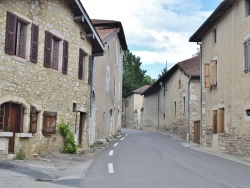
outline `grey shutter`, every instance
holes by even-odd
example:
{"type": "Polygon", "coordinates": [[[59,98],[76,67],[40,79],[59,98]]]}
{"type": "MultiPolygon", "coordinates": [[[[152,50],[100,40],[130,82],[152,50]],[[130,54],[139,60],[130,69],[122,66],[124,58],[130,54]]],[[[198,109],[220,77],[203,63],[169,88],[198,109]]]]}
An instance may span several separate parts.
{"type": "Polygon", "coordinates": [[[33,63],[37,63],[38,55],[38,46],[39,30],[39,26],[38,26],[34,24],[32,24],[31,29],[31,44],[30,57],[30,61],[33,63]]]}
{"type": "Polygon", "coordinates": [[[78,77],[81,81],[83,79],[83,75],[84,69],[83,68],[84,66],[83,61],[84,55],[84,51],[81,49],[79,49],[79,66],[78,73],[78,77]]]}
{"type": "Polygon", "coordinates": [[[93,59],[91,55],[89,55],[89,73],[88,78],[88,82],[90,85],[92,81],[92,77],[93,65],[93,59]]]}
{"type": "Polygon", "coordinates": [[[51,50],[52,44],[52,34],[50,32],[46,31],[45,32],[45,37],[44,52],[44,66],[48,68],[51,68],[51,52],[52,48],[51,50]]]}
{"type": "Polygon", "coordinates": [[[17,16],[15,14],[8,12],[7,13],[6,26],[5,43],[5,52],[6,54],[15,55],[15,51],[16,35],[16,30],[17,20],[17,16]]]}
{"type": "Polygon", "coordinates": [[[37,129],[37,111],[36,107],[32,106],[31,105],[30,112],[30,132],[32,133],[36,133],[37,129]]]}

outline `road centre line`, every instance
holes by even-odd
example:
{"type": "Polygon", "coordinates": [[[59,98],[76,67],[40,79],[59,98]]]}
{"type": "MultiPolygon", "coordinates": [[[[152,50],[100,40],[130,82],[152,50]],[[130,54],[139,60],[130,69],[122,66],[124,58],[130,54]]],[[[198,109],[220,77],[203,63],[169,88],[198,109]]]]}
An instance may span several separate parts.
{"type": "Polygon", "coordinates": [[[124,135],[127,136],[129,134],[124,135]]]}
{"type": "Polygon", "coordinates": [[[119,140],[122,140],[126,137],[123,137],[119,140]]]}
{"type": "Polygon", "coordinates": [[[114,173],[113,163],[108,163],[108,172],[110,173],[114,173]]]}
{"type": "Polygon", "coordinates": [[[118,145],[118,143],[116,143],[115,142],[114,147],[118,145]]]}
{"type": "Polygon", "coordinates": [[[171,139],[176,140],[175,138],[171,137],[171,139]]]}
{"type": "Polygon", "coordinates": [[[112,150],[110,150],[109,155],[110,156],[112,156],[114,151],[112,150]]]}

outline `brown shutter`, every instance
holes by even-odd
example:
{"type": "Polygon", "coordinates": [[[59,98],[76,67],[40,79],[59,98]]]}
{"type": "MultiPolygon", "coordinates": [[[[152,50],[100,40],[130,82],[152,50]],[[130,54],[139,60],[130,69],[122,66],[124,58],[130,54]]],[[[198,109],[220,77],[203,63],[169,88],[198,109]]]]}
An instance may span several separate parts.
{"type": "Polygon", "coordinates": [[[63,74],[67,74],[68,60],[68,41],[65,41],[64,39],[63,44],[63,59],[62,72],[63,74]]]}
{"type": "Polygon", "coordinates": [[[88,83],[91,84],[92,80],[92,75],[93,71],[92,73],[93,69],[93,59],[91,55],[89,55],[89,70],[88,79],[88,83]]]}
{"type": "Polygon", "coordinates": [[[220,108],[222,109],[219,109],[220,115],[219,113],[220,117],[220,133],[225,133],[224,122],[224,116],[225,112],[224,114],[224,108],[220,108]]]}
{"type": "Polygon", "coordinates": [[[44,111],[43,118],[43,133],[56,133],[56,122],[57,114],[56,112],[52,112],[44,111]]]}
{"type": "Polygon", "coordinates": [[[78,74],[78,78],[81,80],[83,80],[83,76],[84,68],[83,70],[84,66],[83,61],[84,55],[84,51],[81,49],[79,49],[79,65],[78,74]]]}
{"type": "Polygon", "coordinates": [[[30,112],[30,132],[32,133],[36,133],[37,129],[37,111],[36,107],[32,106],[31,105],[30,112]]]}
{"type": "Polygon", "coordinates": [[[213,132],[216,133],[218,132],[217,123],[217,110],[214,110],[213,113],[213,132]]]}
{"type": "Polygon", "coordinates": [[[50,32],[46,31],[45,32],[45,42],[44,47],[45,45],[44,50],[44,66],[48,68],[51,68],[51,52],[52,48],[51,50],[52,42],[52,34],[50,32]]]}
{"type": "Polygon", "coordinates": [[[15,14],[8,12],[7,13],[6,25],[5,48],[5,52],[6,54],[15,55],[15,51],[16,35],[16,30],[17,20],[17,16],[15,14]]]}
{"type": "Polygon", "coordinates": [[[212,86],[216,86],[217,84],[217,61],[212,61],[210,65],[211,65],[211,84],[212,86]]]}
{"type": "Polygon", "coordinates": [[[210,68],[209,63],[206,63],[204,69],[205,67],[205,72],[204,70],[205,74],[205,88],[210,88],[211,84],[210,86],[210,68]]]}
{"type": "Polygon", "coordinates": [[[33,63],[37,63],[38,55],[38,46],[39,30],[39,26],[38,26],[34,24],[32,24],[31,29],[31,44],[30,57],[30,61],[33,63]]]}

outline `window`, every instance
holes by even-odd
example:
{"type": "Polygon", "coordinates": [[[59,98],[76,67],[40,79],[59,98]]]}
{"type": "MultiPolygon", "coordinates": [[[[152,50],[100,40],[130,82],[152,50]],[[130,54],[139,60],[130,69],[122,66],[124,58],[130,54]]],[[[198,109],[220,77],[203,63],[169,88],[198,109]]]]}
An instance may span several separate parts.
{"type": "Polygon", "coordinates": [[[213,130],[214,134],[219,133],[225,133],[225,127],[224,112],[224,108],[220,108],[219,110],[214,110],[213,113],[213,130]]]}
{"type": "Polygon", "coordinates": [[[246,17],[250,15],[250,0],[245,0],[245,15],[246,17]]]}
{"type": "Polygon", "coordinates": [[[205,88],[209,88],[216,87],[217,85],[217,62],[216,60],[214,61],[209,62],[211,63],[206,63],[204,69],[205,69],[204,71],[205,73],[204,75],[205,79],[204,77],[205,83],[205,88]]]}
{"type": "Polygon", "coordinates": [[[185,107],[186,109],[185,102],[185,97],[183,97],[183,113],[185,113],[185,107]]]}
{"type": "Polygon", "coordinates": [[[129,101],[127,99],[125,102],[125,107],[128,107],[129,105],[129,101]]]}
{"type": "Polygon", "coordinates": [[[32,133],[36,133],[37,131],[37,123],[38,113],[36,107],[32,106],[31,105],[30,112],[30,131],[28,132],[32,133]]]}
{"type": "Polygon", "coordinates": [[[175,118],[176,116],[176,109],[177,111],[176,106],[176,100],[174,103],[174,107],[175,113],[174,111],[175,114],[175,118]]]}
{"type": "Polygon", "coordinates": [[[18,133],[23,132],[23,127],[24,111],[25,109],[23,105],[9,102],[5,103],[0,105],[0,131],[13,132],[18,133]]]}
{"type": "Polygon", "coordinates": [[[43,128],[42,130],[43,134],[55,134],[56,132],[56,124],[57,114],[56,112],[52,112],[44,111],[43,116],[43,128]]]}
{"type": "Polygon", "coordinates": [[[217,34],[216,27],[213,31],[213,41],[215,45],[217,41],[217,34]]]}
{"type": "Polygon", "coordinates": [[[119,56],[118,43],[116,41],[116,66],[119,66],[119,56]]]}
{"type": "Polygon", "coordinates": [[[114,76],[114,95],[116,95],[116,76],[114,76]]]}
{"type": "Polygon", "coordinates": [[[37,63],[38,51],[38,45],[39,27],[36,25],[32,23],[32,24],[24,19],[19,17],[13,13],[7,12],[6,28],[5,43],[5,53],[10,55],[14,55],[24,59],[26,59],[30,58],[29,60],[33,63],[37,63]],[[30,35],[30,40],[29,38],[30,35]]]}
{"type": "Polygon", "coordinates": [[[244,69],[245,73],[246,73],[250,71],[250,38],[248,39],[246,39],[248,40],[244,42],[244,49],[245,63],[245,71],[244,69]]]}
{"type": "Polygon", "coordinates": [[[84,50],[80,48],[79,51],[79,64],[78,73],[78,77],[80,80],[84,80],[84,76],[86,75],[84,75],[85,67],[85,60],[87,55],[84,51],[84,50]]]}
{"type": "Polygon", "coordinates": [[[73,112],[77,112],[77,103],[75,102],[73,102],[72,112],[73,110],[73,112]]]}
{"type": "Polygon", "coordinates": [[[89,56],[89,60],[88,73],[88,83],[91,84],[92,82],[92,78],[93,72],[92,74],[93,68],[93,60],[92,56],[89,56]]]}
{"type": "Polygon", "coordinates": [[[44,55],[44,66],[48,68],[53,68],[51,69],[57,70],[63,73],[63,74],[67,74],[68,60],[68,42],[65,40],[63,40],[58,37],[47,31],[45,31],[45,36],[44,55]],[[62,54],[62,56],[59,55],[62,54]]]}
{"type": "Polygon", "coordinates": [[[110,70],[109,66],[107,66],[106,71],[106,91],[108,92],[110,89],[110,70]]]}

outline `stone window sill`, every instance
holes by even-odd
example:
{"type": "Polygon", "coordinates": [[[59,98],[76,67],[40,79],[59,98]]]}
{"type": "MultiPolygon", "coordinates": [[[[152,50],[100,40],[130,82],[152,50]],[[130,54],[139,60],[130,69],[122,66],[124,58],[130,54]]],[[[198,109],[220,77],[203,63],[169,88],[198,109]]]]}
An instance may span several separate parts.
{"type": "Polygon", "coordinates": [[[0,137],[12,137],[13,136],[13,132],[0,132],[0,137]]]}
{"type": "Polygon", "coordinates": [[[32,133],[16,133],[16,137],[23,138],[31,138],[32,137],[32,133]]]}

